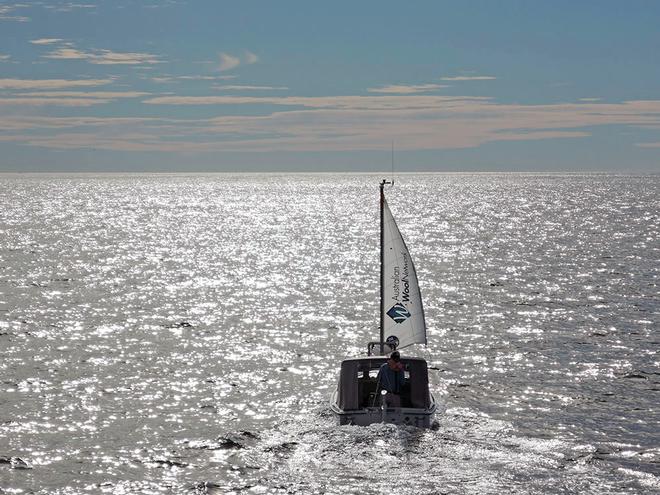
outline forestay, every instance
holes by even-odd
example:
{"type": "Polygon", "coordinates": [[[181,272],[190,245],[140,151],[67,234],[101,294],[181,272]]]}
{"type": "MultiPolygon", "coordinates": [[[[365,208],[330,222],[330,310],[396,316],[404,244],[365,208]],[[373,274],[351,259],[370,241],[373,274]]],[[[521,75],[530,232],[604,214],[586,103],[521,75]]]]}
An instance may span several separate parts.
{"type": "Polygon", "coordinates": [[[399,340],[398,349],[414,344],[419,343],[427,344],[426,327],[420,290],[416,273],[412,259],[387,203],[383,197],[383,262],[384,274],[383,299],[383,336],[386,341],[392,336],[399,340]]]}

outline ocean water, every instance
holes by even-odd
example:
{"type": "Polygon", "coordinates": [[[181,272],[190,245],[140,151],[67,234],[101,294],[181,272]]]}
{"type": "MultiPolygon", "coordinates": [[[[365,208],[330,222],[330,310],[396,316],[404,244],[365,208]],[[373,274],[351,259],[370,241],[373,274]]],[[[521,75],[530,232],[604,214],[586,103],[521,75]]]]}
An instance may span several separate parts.
{"type": "Polygon", "coordinates": [[[429,347],[404,350],[431,361],[432,392],[443,407],[432,430],[379,425],[338,427],[327,404],[336,381],[339,360],[361,353],[378,332],[378,180],[377,175],[0,175],[0,494],[274,493],[525,494],[660,494],[660,368],[659,363],[660,175],[431,174],[398,176],[386,195],[417,265],[429,326],[429,347]]]}

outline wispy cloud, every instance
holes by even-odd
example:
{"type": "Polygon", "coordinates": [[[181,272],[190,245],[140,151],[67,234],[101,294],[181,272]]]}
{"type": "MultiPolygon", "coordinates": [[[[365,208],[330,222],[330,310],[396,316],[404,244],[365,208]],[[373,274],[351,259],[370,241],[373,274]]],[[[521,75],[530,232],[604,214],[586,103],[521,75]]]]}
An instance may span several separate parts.
{"type": "Polygon", "coordinates": [[[50,5],[44,5],[44,8],[57,12],[70,12],[77,9],[93,9],[97,6],[93,4],[85,4],[70,2],[65,2],[65,3],[50,5]]]}
{"type": "Polygon", "coordinates": [[[168,83],[176,81],[176,78],[168,76],[159,76],[155,77],[150,77],[149,80],[156,83],[160,84],[164,83],[168,83]]]}
{"type": "Polygon", "coordinates": [[[31,20],[30,18],[24,15],[20,15],[16,13],[17,10],[30,8],[31,7],[40,7],[53,12],[69,12],[78,9],[91,9],[96,8],[96,4],[87,4],[72,2],[56,2],[33,1],[4,5],[0,5],[0,20],[5,20],[21,22],[27,22],[31,20]]]}
{"type": "Polygon", "coordinates": [[[10,55],[2,54],[0,54],[0,62],[6,61],[10,59],[11,57],[10,55]]]}
{"type": "Polygon", "coordinates": [[[32,91],[30,92],[21,92],[15,93],[9,96],[0,97],[0,105],[5,106],[9,105],[14,106],[53,106],[76,107],[85,107],[109,103],[122,98],[133,98],[144,97],[150,93],[131,91],[32,91]]]}
{"type": "Polygon", "coordinates": [[[193,81],[197,80],[202,81],[210,81],[229,80],[234,79],[238,76],[232,75],[213,76],[201,75],[192,75],[176,76],[164,75],[162,76],[150,77],[149,80],[156,83],[167,83],[185,81],[191,80],[193,81]]]}
{"type": "Polygon", "coordinates": [[[43,56],[44,58],[66,60],[85,60],[90,63],[100,65],[126,65],[155,64],[160,63],[159,58],[155,55],[147,53],[127,52],[116,52],[109,50],[103,49],[92,51],[84,51],[70,47],[61,47],[43,56]]]}
{"type": "Polygon", "coordinates": [[[195,75],[186,75],[182,76],[178,76],[175,78],[182,80],[227,80],[234,79],[238,76],[232,75],[213,76],[195,75]]]}
{"type": "Polygon", "coordinates": [[[260,60],[257,55],[247,50],[242,58],[223,52],[219,54],[220,61],[219,70],[224,71],[231,70],[243,64],[252,64],[256,63],[260,60]]]}
{"type": "MultiPolygon", "coordinates": [[[[474,148],[489,142],[559,139],[581,139],[589,136],[593,127],[604,125],[660,127],[660,101],[631,101],[619,103],[573,103],[537,105],[501,104],[487,98],[415,95],[275,97],[236,96],[196,97],[166,96],[145,100],[153,104],[210,104],[253,105],[261,110],[262,115],[221,115],[214,118],[188,119],[60,117],[8,116],[0,117],[1,140],[54,149],[98,149],[132,151],[206,152],[303,151],[347,151],[381,149],[384,142],[396,139],[398,149],[441,149],[474,148]]],[[[78,106],[98,104],[99,100],[119,97],[115,92],[91,91],[43,91],[54,98],[71,99],[69,104],[78,106]],[[90,97],[88,93],[98,93],[98,98],[90,97]]],[[[645,148],[659,148],[660,142],[636,145],[645,148]]],[[[27,105],[40,105],[38,93],[27,105]]],[[[32,93],[25,93],[20,97],[29,98],[32,93]]]]}
{"type": "Polygon", "coordinates": [[[378,88],[368,88],[367,92],[390,94],[412,94],[433,91],[439,89],[446,88],[446,85],[432,84],[424,84],[420,85],[391,85],[378,88]]]}
{"type": "Polygon", "coordinates": [[[245,56],[245,63],[248,64],[252,64],[257,63],[259,59],[257,55],[249,51],[246,51],[245,56]]]}
{"type": "Polygon", "coordinates": [[[287,90],[290,88],[281,86],[267,86],[245,85],[213,85],[213,89],[221,90],[236,91],[240,91],[245,90],[250,91],[255,90],[287,90]]]}
{"type": "Polygon", "coordinates": [[[15,96],[42,97],[66,97],[99,98],[104,99],[109,98],[113,99],[118,98],[133,98],[146,96],[150,94],[145,92],[129,91],[122,92],[118,91],[42,91],[38,92],[28,92],[16,93],[15,96]]]}
{"type": "Polygon", "coordinates": [[[0,79],[0,89],[17,89],[21,90],[30,89],[54,89],[76,87],[80,87],[99,86],[112,83],[114,79],[86,79],[76,80],[54,79],[0,79]]]}
{"type": "Polygon", "coordinates": [[[220,62],[219,71],[225,71],[230,70],[239,66],[240,64],[240,59],[225,53],[220,53],[219,58],[220,56],[220,62]]]}
{"type": "Polygon", "coordinates": [[[75,128],[84,129],[94,129],[101,128],[106,129],[114,127],[128,126],[149,123],[149,122],[160,123],[166,122],[166,119],[161,119],[137,117],[61,117],[36,116],[14,116],[0,119],[0,130],[5,131],[13,131],[35,129],[35,130],[62,129],[71,129],[75,128]]]}
{"type": "MultiPolygon", "coordinates": [[[[395,138],[400,149],[444,149],[477,147],[487,142],[585,138],[590,135],[590,127],[601,125],[645,125],[660,124],[660,101],[634,101],[615,104],[587,104],[525,105],[499,104],[481,97],[399,96],[287,97],[220,97],[225,104],[280,105],[301,105],[299,109],[286,109],[262,116],[224,116],[213,119],[179,122],[177,136],[191,136],[190,140],[180,139],[175,145],[157,137],[160,148],[153,142],[154,149],[178,151],[312,151],[339,150],[350,151],[382,148],[382,143],[395,138]],[[207,140],[198,140],[202,134],[207,140]]],[[[124,146],[118,142],[112,146],[124,146]]]]}
{"type": "Polygon", "coordinates": [[[298,106],[312,108],[325,108],[363,110],[388,110],[444,108],[451,108],[461,104],[465,108],[466,103],[490,100],[486,97],[464,97],[420,95],[382,96],[348,96],[329,96],[311,97],[289,96],[269,96],[265,97],[247,96],[164,96],[147,99],[143,103],[154,104],[179,105],[238,105],[242,104],[261,105],[298,106]]]}
{"type": "Polygon", "coordinates": [[[43,56],[44,58],[55,59],[87,59],[90,55],[87,53],[78,50],[74,48],[69,48],[65,47],[54,50],[43,56]]]}
{"type": "Polygon", "coordinates": [[[22,15],[16,15],[14,12],[18,9],[28,7],[28,5],[20,3],[16,4],[0,6],[0,20],[4,20],[20,22],[26,22],[30,21],[30,18],[22,15]]]}
{"type": "Polygon", "coordinates": [[[28,97],[16,97],[6,98],[0,97],[0,106],[40,106],[55,106],[78,107],[85,107],[108,103],[113,101],[109,99],[89,98],[50,98],[28,97]]]}
{"type": "Polygon", "coordinates": [[[595,102],[600,101],[603,99],[601,98],[590,97],[588,98],[579,98],[578,102],[579,101],[586,102],[595,102]]]}
{"type": "Polygon", "coordinates": [[[48,45],[58,43],[63,41],[62,39],[58,38],[38,38],[40,39],[30,40],[30,43],[37,45],[48,45]]]}
{"type": "Polygon", "coordinates": [[[107,65],[114,65],[125,64],[129,65],[146,64],[153,64],[160,63],[158,57],[152,54],[144,53],[134,53],[128,52],[124,53],[114,52],[110,50],[100,50],[100,52],[90,57],[89,61],[94,64],[107,65]]]}
{"type": "Polygon", "coordinates": [[[454,76],[452,77],[442,77],[441,80],[446,81],[469,81],[490,80],[494,80],[497,78],[493,76],[454,76]]]}

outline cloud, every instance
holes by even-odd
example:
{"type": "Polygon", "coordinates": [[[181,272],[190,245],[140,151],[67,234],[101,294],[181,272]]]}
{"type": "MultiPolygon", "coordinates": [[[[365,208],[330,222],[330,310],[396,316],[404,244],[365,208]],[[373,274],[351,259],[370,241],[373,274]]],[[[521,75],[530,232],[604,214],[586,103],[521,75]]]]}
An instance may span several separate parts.
{"type": "Polygon", "coordinates": [[[62,39],[56,38],[39,38],[41,39],[30,40],[30,43],[37,45],[48,45],[58,43],[63,41],[62,39]]]}
{"type": "Polygon", "coordinates": [[[78,128],[82,129],[99,128],[107,129],[114,127],[123,127],[151,122],[162,122],[164,119],[146,118],[106,117],[102,118],[98,117],[68,117],[24,116],[14,116],[0,119],[0,130],[6,131],[17,130],[26,130],[69,129],[78,128]]]}
{"type": "Polygon", "coordinates": [[[178,76],[177,79],[186,80],[227,80],[234,79],[238,76],[233,75],[211,76],[204,76],[199,75],[195,76],[178,76]]]}
{"type": "Polygon", "coordinates": [[[103,65],[128,65],[151,64],[161,63],[157,56],[147,53],[125,52],[116,52],[109,50],[102,49],[91,52],[82,51],[71,47],[62,47],[50,52],[42,57],[50,59],[85,60],[92,64],[103,65]]]}
{"type": "Polygon", "coordinates": [[[80,107],[86,107],[101,104],[108,103],[112,100],[107,99],[89,98],[28,98],[18,97],[6,98],[0,97],[0,106],[57,106],[80,107]]]}
{"type": "Polygon", "coordinates": [[[0,20],[6,20],[20,22],[26,22],[30,21],[30,18],[20,15],[14,15],[13,12],[18,9],[28,7],[28,5],[24,4],[14,4],[10,5],[0,6],[0,20]]]}
{"type": "Polygon", "coordinates": [[[219,54],[220,60],[219,70],[222,71],[232,70],[242,64],[252,64],[256,63],[260,60],[257,55],[247,50],[242,60],[239,56],[234,56],[223,52],[219,54]]]}
{"type": "Polygon", "coordinates": [[[175,82],[176,78],[168,76],[160,76],[158,77],[152,77],[148,79],[152,81],[153,82],[161,84],[164,83],[175,82]]]}
{"type": "MultiPolygon", "coordinates": [[[[556,131],[546,130],[502,133],[490,122],[475,128],[472,122],[459,122],[457,126],[446,120],[428,123],[414,118],[400,118],[393,122],[383,122],[380,114],[353,116],[349,126],[341,116],[323,110],[286,112],[265,116],[230,116],[198,121],[161,122],[155,121],[136,121],[119,125],[115,122],[99,123],[93,129],[90,125],[75,127],[67,122],[62,124],[71,127],[67,132],[29,135],[24,127],[21,134],[11,136],[5,134],[3,140],[13,140],[27,145],[58,149],[75,149],[88,148],[121,151],[197,152],[240,151],[310,151],[382,149],[383,142],[396,137],[398,149],[441,149],[474,147],[489,141],[546,139],[555,138],[578,138],[588,134],[580,131],[556,131]]],[[[60,125],[54,122],[51,126],[56,128],[60,125]]]]}
{"type": "Polygon", "coordinates": [[[245,63],[248,64],[252,64],[257,63],[259,59],[257,55],[249,51],[246,51],[245,56],[245,63]]]}
{"type": "MultiPolygon", "coordinates": [[[[123,119],[114,118],[25,116],[5,115],[0,118],[1,139],[25,145],[57,149],[98,149],[132,151],[193,152],[351,151],[380,149],[394,138],[400,150],[422,150],[472,148],[491,142],[560,139],[582,139],[590,135],[592,128],[605,125],[660,127],[660,101],[630,101],[618,103],[572,103],[533,105],[500,103],[481,97],[419,95],[347,96],[310,97],[274,96],[263,97],[241,96],[196,97],[168,96],[147,99],[153,104],[210,104],[253,105],[262,115],[222,115],[212,118],[188,119],[143,118],[123,119]]],[[[95,91],[52,91],[53,98],[68,98],[74,95],[96,102],[104,98],[90,98],[87,94],[95,91]]],[[[658,148],[657,143],[638,143],[639,147],[658,148]]],[[[113,92],[106,92],[108,97],[114,97],[113,92]]]]}
{"type": "Polygon", "coordinates": [[[134,98],[148,95],[150,93],[133,91],[120,92],[112,91],[95,91],[91,92],[79,91],[43,91],[41,92],[28,92],[15,94],[14,96],[43,97],[69,97],[76,98],[80,97],[85,98],[99,98],[103,99],[108,98],[114,99],[115,98],[134,98]]]}
{"type": "Polygon", "coordinates": [[[159,83],[163,83],[178,82],[182,80],[200,80],[205,81],[228,80],[234,79],[238,76],[233,75],[213,76],[199,75],[195,75],[173,76],[164,75],[164,76],[153,77],[149,78],[152,82],[159,83]]]}
{"type": "Polygon", "coordinates": [[[578,102],[579,101],[586,102],[595,102],[600,101],[603,99],[601,98],[579,98],[578,102]]]}
{"type": "Polygon", "coordinates": [[[55,59],[87,59],[90,55],[88,54],[73,48],[60,48],[43,56],[44,58],[55,59]]]}
{"type": "Polygon", "coordinates": [[[164,96],[147,99],[143,103],[152,104],[181,105],[239,105],[243,104],[262,105],[298,106],[312,108],[325,108],[363,110],[421,109],[436,108],[447,108],[472,101],[472,102],[488,100],[488,97],[463,97],[419,95],[405,96],[349,96],[340,96],[302,97],[294,96],[269,96],[265,97],[245,96],[164,96]]]}
{"type": "Polygon", "coordinates": [[[108,50],[100,50],[99,53],[90,57],[89,61],[94,64],[107,65],[113,65],[126,64],[130,65],[143,64],[153,64],[160,63],[160,60],[154,55],[146,53],[130,53],[132,52],[122,53],[115,52],[108,50]]]}
{"type": "Polygon", "coordinates": [[[0,89],[17,89],[21,90],[30,89],[54,89],[72,87],[79,87],[98,86],[112,83],[114,79],[89,79],[75,80],[53,79],[0,79],[0,89]]]}
{"type": "Polygon", "coordinates": [[[34,92],[20,92],[7,97],[0,97],[0,106],[54,106],[77,107],[85,107],[109,103],[118,99],[125,98],[136,98],[148,95],[150,93],[132,91],[38,91],[34,92]]]}
{"type": "MultiPolygon", "coordinates": [[[[178,136],[191,136],[184,148],[189,151],[324,151],[333,150],[352,151],[382,148],[383,143],[395,138],[399,149],[449,149],[476,147],[488,142],[503,141],[522,141],[552,139],[578,139],[591,135],[585,128],[609,124],[634,125],[660,123],[660,101],[637,101],[606,105],[602,104],[518,105],[498,104],[486,99],[421,96],[345,97],[298,97],[227,97],[226,102],[252,104],[259,100],[272,104],[277,102],[303,105],[303,109],[279,111],[263,116],[225,116],[203,121],[181,123],[178,136]],[[206,135],[206,141],[198,139],[206,135]]],[[[166,148],[176,151],[170,144],[162,142],[166,148]]]]}
{"type": "Polygon", "coordinates": [[[2,54],[0,54],[0,62],[3,62],[9,60],[11,58],[10,55],[2,54]]]}
{"type": "Polygon", "coordinates": [[[219,58],[220,56],[220,63],[219,70],[222,71],[230,70],[239,66],[240,64],[240,59],[225,53],[220,53],[219,58]]]}
{"type": "Polygon", "coordinates": [[[240,85],[214,85],[212,89],[223,90],[228,90],[232,91],[235,90],[239,91],[244,90],[288,90],[288,87],[264,86],[240,85]]]}
{"type": "Polygon", "coordinates": [[[660,148],[660,142],[648,142],[644,143],[636,143],[635,146],[645,148],[660,148]]]}
{"type": "Polygon", "coordinates": [[[453,77],[442,77],[441,80],[446,81],[465,81],[486,80],[494,80],[497,78],[493,76],[455,76],[453,77]]]}
{"type": "Polygon", "coordinates": [[[87,9],[96,8],[96,5],[92,4],[86,4],[70,2],[50,2],[50,3],[43,1],[36,1],[34,2],[26,2],[0,6],[0,20],[7,20],[21,22],[27,22],[31,20],[29,17],[22,15],[16,15],[15,11],[22,9],[33,7],[39,7],[56,12],[69,12],[75,9],[87,9]]]}
{"type": "Polygon", "coordinates": [[[44,8],[58,12],[68,12],[72,11],[76,9],[92,9],[97,7],[93,4],[84,4],[69,2],[57,5],[44,5],[44,8]]]}
{"type": "Polygon", "coordinates": [[[444,85],[432,84],[424,84],[422,85],[392,85],[386,86],[379,88],[368,88],[367,92],[378,93],[382,93],[409,94],[418,93],[431,91],[448,87],[449,86],[444,85]]]}

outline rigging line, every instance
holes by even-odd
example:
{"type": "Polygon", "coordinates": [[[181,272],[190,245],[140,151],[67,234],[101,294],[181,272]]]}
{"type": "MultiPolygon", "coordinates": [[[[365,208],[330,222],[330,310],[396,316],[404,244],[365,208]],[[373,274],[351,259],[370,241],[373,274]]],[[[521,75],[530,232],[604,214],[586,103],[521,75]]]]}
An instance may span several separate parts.
{"type": "Polygon", "coordinates": [[[376,389],[372,403],[372,406],[370,407],[375,407],[375,404],[380,391],[379,392],[380,382],[380,374],[379,372],[377,382],[376,389]]]}
{"type": "Polygon", "coordinates": [[[393,188],[394,182],[394,140],[392,140],[391,143],[391,185],[393,188]]]}

